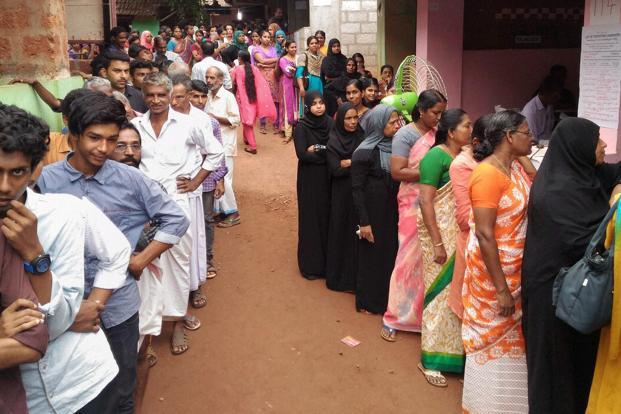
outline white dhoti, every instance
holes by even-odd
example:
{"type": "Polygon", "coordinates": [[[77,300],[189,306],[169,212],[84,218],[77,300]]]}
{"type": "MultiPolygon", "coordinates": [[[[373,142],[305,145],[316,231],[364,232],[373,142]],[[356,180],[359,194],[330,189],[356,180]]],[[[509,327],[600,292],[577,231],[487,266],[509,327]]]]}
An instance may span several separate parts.
{"type": "Polygon", "coordinates": [[[219,214],[223,213],[226,215],[238,212],[238,208],[233,190],[234,156],[225,156],[225,161],[228,171],[224,178],[224,185],[225,191],[222,197],[214,201],[214,213],[219,214]]]}
{"type": "Polygon", "coordinates": [[[160,262],[156,258],[148,267],[143,270],[140,280],[137,283],[141,299],[141,305],[139,311],[139,332],[140,336],[138,348],[139,348],[146,335],[159,336],[161,332],[162,321],[162,317],[164,310],[164,292],[161,279],[162,273],[160,262]]]}
{"type": "MultiPolygon", "coordinates": [[[[181,317],[186,316],[189,297],[190,287],[190,264],[193,241],[192,226],[190,226],[187,231],[181,238],[178,244],[174,245],[160,256],[160,262],[162,273],[163,302],[164,304],[163,317],[181,317]]],[[[188,194],[171,194],[170,196],[175,200],[190,219],[191,221],[191,212],[188,194]]]]}
{"type": "Polygon", "coordinates": [[[205,282],[207,274],[206,233],[202,198],[202,187],[199,187],[200,192],[189,195],[190,217],[190,228],[193,236],[192,241],[192,248],[190,258],[190,291],[194,291],[205,282]]]}

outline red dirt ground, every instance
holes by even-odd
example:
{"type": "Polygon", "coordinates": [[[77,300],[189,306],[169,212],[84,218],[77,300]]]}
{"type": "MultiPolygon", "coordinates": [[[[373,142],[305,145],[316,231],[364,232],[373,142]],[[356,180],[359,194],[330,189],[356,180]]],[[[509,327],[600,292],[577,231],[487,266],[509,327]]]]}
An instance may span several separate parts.
{"type": "Polygon", "coordinates": [[[307,281],[298,274],[297,261],[296,159],[293,144],[283,145],[277,136],[257,134],[259,154],[255,156],[245,153],[241,145],[235,167],[235,187],[242,219],[241,225],[228,229],[217,229],[215,251],[219,275],[206,283],[208,306],[195,312],[204,325],[198,331],[189,333],[190,349],[184,355],[172,356],[169,350],[170,329],[153,341],[160,360],[151,370],[142,413],[409,413],[460,413],[462,387],[456,376],[450,376],[448,388],[442,389],[429,386],[417,369],[420,353],[420,335],[399,333],[397,342],[389,343],[380,338],[381,317],[360,314],[355,311],[353,295],[329,291],[322,280],[307,281]],[[357,348],[350,348],[339,341],[348,334],[362,342],[357,348]]]}

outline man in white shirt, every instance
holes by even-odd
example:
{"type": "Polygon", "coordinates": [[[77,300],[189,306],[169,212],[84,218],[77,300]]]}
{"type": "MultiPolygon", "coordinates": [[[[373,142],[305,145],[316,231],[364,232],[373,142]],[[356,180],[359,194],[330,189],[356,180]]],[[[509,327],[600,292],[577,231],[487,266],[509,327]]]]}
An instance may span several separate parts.
{"type": "Polygon", "coordinates": [[[230,227],[240,223],[240,217],[233,189],[233,180],[234,158],[237,154],[237,127],[241,122],[238,104],[234,95],[223,87],[224,76],[224,72],[216,67],[211,67],[207,70],[206,77],[206,82],[210,90],[205,108],[205,112],[219,122],[221,127],[222,139],[228,171],[224,179],[224,183],[225,191],[223,196],[215,202],[214,210],[216,214],[221,214],[226,216],[218,225],[218,227],[230,227]]]}
{"type": "Polygon", "coordinates": [[[530,130],[535,141],[538,142],[542,140],[549,140],[555,124],[555,120],[554,105],[560,100],[562,89],[560,83],[551,77],[547,77],[542,83],[536,96],[531,99],[524,107],[521,112],[527,119],[530,130]]]}
{"type": "Polygon", "coordinates": [[[192,80],[199,80],[205,82],[207,70],[211,67],[218,67],[222,72],[224,77],[223,82],[224,88],[228,90],[232,89],[232,80],[228,68],[226,64],[213,58],[215,51],[215,47],[213,43],[209,42],[206,42],[201,46],[205,57],[199,62],[194,65],[192,69],[192,80]]]}
{"type": "MultiPolygon", "coordinates": [[[[4,138],[0,143],[0,174],[7,175],[0,180],[0,215],[11,233],[19,230],[12,227],[23,221],[10,210],[24,207],[37,217],[37,241],[14,247],[24,258],[24,266],[30,273],[43,275],[50,270],[53,276],[50,299],[38,308],[44,314],[50,337],[47,353],[37,362],[24,364],[20,366],[29,412],[111,412],[109,408],[97,406],[99,396],[116,375],[118,369],[104,334],[100,329],[96,302],[88,333],[73,331],[76,316],[81,309],[84,286],[84,251],[96,251],[100,266],[96,277],[103,288],[116,289],[122,285],[130,256],[129,243],[104,214],[86,201],[65,194],[41,195],[27,188],[36,166],[46,153],[49,130],[40,120],[13,106],[0,105],[0,133],[4,138]]],[[[7,239],[11,240],[11,234],[5,233],[7,239]]]]}
{"type": "MultiPolygon", "coordinates": [[[[131,120],[140,133],[142,144],[142,160],[140,167],[145,174],[161,184],[167,192],[181,207],[192,222],[195,218],[191,211],[202,211],[200,203],[201,195],[197,190],[208,175],[218,168],[223,156],[222,147],[208,129],[195,125],[191,118],[187,115],[176,112],[169,107],[172,84],[170,80],[165,74],[159,72],[148,75],[143,82],[143,91],[149,110],[144,116],[131,120]],[[197,160],[198,151],[204,154],[204,160],[198,165],[197,160]]],[[[163,271],[162,283],[166,292],[164,316],[167,320],[175,321],[171,348],[174,354],[180,354],[189,349],[183,326],[191,330],[200,328],[200,321],[195,317],[186,316],[190,287],[190,269],[193,239],[192,224],[179,243],[162,255],[160,261],[163,271]]]]}

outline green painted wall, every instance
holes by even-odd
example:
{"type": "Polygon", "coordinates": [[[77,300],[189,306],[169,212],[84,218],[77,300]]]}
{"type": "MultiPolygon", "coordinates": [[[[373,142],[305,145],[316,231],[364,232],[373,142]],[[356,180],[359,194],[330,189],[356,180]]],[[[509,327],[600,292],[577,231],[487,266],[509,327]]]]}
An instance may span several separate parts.
{"type": "Polygon", "coordinates": [[[157,36],[160,27],[159,20],[153,19],[139,19],[137,18],[132,21],[131,25],[133,30],[137,30],[142,33],[142,31],[147,30],[151,32],[153,36],[157,36]]]}
{"type": "MultiPolygon", "coordinates": [[[[15,105],[43,119],[49,126],[51,131],[60,131],[63,127],[63,123],[60,114],[53,112],[38,96],[30,85],[24,84],[16,84],[14,85],[6,85],[0,86],[0,101],[4,104],[15,105]]],[[[42,81],[42,84],[58,98],[63,98],[69,91],[82,87],[84,82],[82,78],[78,76],[59,80],[42,81]]]]}

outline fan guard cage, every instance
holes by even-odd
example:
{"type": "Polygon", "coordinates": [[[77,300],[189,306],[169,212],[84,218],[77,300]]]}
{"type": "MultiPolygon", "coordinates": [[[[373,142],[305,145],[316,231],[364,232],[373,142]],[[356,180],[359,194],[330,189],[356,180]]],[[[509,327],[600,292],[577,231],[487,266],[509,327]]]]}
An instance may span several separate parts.
{"type": "Polygon", "coordinates": [[[404,92],[414,92],[418,95],[423,91],[429,89],[434,89],[439,91],[448,99],[446,88],[441,76],[439,72],[429,63],[424,59],[415,55],[411,55],[406,57],[400,65],[397,71],[395,85],[395,93],[400,94],[404,92]]]}

